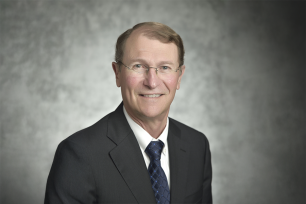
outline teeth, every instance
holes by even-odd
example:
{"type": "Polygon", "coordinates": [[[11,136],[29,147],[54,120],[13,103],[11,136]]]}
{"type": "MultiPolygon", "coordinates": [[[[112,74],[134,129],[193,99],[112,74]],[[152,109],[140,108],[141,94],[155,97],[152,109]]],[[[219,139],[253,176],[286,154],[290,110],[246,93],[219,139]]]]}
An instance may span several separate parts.
{"type": "Polygon", "coordinates": [[[150,95],[142,95],[145,97],[158,97],[162,95],[160,94],[154,94],[150,95]]]}

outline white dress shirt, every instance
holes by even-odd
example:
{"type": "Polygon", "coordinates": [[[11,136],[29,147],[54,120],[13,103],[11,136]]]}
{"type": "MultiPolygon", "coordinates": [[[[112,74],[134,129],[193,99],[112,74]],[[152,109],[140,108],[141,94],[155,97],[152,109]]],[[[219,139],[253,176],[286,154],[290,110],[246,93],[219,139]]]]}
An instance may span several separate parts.
{"type": "Polygon", "coordinates": [[[165,128],[161,134],[158,138],[158,139],[153,138],[151,135],[140,126],[130,117],[126,111],[124,105],[123,107],[123,111],[126,118],[131,128],[134,133],[137,140],[140,148],[143,155],[144,160],[147,167],[148,168],[150,161],[149,157],[145,152],[146,147],[148,146],[151,141],[156,141],[161,140],[164,144],[164,148],[163,148],[160,161],[161,161],[161,166],[163,169],[167,178],[168,184],[170,190],[170,176],[169,161],[168,142],[167,144],[168,128],[169,120],[167,117],[167,123],[165,128]]]}

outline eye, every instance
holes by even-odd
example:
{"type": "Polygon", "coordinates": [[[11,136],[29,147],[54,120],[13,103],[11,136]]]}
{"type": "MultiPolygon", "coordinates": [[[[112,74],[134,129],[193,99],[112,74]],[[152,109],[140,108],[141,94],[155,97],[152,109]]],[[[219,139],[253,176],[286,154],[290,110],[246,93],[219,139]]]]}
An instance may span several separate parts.
{"type": "Polygon", "coordinates": [[[172,68],[169,66],[160,66],[160,69],[164,71],[170,71],[172,68]]]}
{"type": "Polygon", "coordinates": [[[141,64],[137,64],[133,65],[133,67],[134,68],[138,69],[143,68],[143,65],[141,64]]]}
{"type": "Polygon", "coordinates": [[[170,67],[166,66],[162,66],[160,67],[164,70],[171,69],[170,67]]]}

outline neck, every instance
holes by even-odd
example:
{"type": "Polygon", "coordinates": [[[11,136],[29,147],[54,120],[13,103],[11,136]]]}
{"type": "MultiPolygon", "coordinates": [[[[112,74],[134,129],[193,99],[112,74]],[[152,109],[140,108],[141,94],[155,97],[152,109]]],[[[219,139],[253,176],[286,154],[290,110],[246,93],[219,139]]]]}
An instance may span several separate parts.
{"type": "Polygon", "coordinates": [[[168,114],[169,110],[165,115],[166,116],[161,116],[154,118],[143,117],[143,118],[136,117],[132,114],[126,108],[126,111],[133,121],[135,122],[150,134],[153,138],[157,139],[161,134],[165,128],[166,127],[168,114]]]}

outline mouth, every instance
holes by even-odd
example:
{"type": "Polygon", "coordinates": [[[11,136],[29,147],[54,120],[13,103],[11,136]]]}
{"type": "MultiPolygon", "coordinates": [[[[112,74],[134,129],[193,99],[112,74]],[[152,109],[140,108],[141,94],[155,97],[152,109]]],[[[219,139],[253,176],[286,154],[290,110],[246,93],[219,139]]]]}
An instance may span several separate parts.
{"type": "Polygon", "coordinates": [[[164,94],[140,94],[140,96],[150,98],[156,98],[161,96],[164,94]]]}

